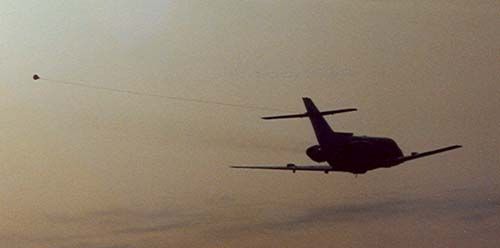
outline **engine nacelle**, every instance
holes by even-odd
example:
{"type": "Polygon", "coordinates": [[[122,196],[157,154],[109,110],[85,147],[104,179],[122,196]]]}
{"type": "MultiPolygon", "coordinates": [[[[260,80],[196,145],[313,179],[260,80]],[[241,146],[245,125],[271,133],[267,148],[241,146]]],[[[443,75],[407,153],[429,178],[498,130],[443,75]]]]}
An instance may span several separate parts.
{"type": "Polygon", "coordinates": [[[316,145],[309,147],[306,151],[307,156],[316,162],[324,162],[327,160],[327,156],[326,155],[319,145],[316,145]]]}

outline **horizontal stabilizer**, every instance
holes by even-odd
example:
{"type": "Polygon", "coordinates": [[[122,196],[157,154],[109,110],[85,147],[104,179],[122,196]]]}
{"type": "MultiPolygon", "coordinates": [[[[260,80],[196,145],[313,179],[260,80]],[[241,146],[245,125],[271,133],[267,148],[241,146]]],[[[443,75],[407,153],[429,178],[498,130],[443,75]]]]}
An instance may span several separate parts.
{"type": "MultiPolygon", "coordinates": [[[[312,114],[309,113],[305,113],[301,114],[293,114],[287,115],[271,116],[263,117],[261,118],[265,120],[282,119],[301,118],[308,117],[312,114]]],[[[357,111],[357,109],[353,108],[349,108],[347,109],[343,109],[327,111],[322,111],[318,113],[319,115],[323,116],[327,115],[331,115],[348,112],[357,111]]]]}

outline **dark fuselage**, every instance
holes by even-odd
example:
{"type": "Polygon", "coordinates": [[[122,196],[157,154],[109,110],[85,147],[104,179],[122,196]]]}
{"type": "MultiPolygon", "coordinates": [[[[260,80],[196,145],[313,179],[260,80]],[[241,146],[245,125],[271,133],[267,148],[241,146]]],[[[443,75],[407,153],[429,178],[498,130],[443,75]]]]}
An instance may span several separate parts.
{"type": "Polygon", "coordinates": [[[361,174],[374,169],[394,166],[399,163],[392,163],[404,155],[394,140],[387,138],[360,136],[354,136],[346,134],[337,134],[331,138],[331,142],[324,142],[323,146],[318,145],[309,148],[306,152],[311,159],[317,162],[327,162],[335,170],[361,174]]]}

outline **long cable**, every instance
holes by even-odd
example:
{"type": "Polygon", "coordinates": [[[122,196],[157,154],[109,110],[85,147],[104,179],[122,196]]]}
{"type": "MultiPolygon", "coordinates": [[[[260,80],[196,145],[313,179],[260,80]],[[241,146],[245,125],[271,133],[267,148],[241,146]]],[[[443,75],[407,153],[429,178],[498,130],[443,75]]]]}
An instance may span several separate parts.
{"type": "Polygon", "coordinates": [[[281,109],[265,107],[262,106],[230,103],[217,101],[206,100],[174,96],[170,96],[158,94],[122,89],[101,86],[80,82],[76,82],[60,80],[41,77],[36,74],[33,77],[34,80],[41,80],[47,82],[68,85],[93,89],[115,92],[128,94],[142,96],[154,97],[167,99],[171,100],[189,102],[201,104],[207,104],[223,106],[228,107],[248,109],[258,110],[273,111],[287,111],[281,109]]]}

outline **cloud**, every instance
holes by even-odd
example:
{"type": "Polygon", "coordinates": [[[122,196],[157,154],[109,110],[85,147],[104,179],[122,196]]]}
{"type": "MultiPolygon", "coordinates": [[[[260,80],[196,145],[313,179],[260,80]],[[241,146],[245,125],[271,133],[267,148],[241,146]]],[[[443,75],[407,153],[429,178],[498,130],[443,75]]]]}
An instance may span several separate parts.
{"type": "Polygon", "coordinates": [[[81,215],[73,215],[51,214],[46,215],[46,218],[51,222],[58,224],[62,224],[98,222],[115,222],[119,223],[123,221],[129,221],[133,220],[142,221],[162,219],[169,218],[174,218],[178,216],[184,214],[180,212],[182,211],[165,208],[159,210],[153,211],[145,211],[122,208],[113,208],[109,209],[89,212],[81,215]]]}
{"type": "Polygon", "coordinates": [[[129,245],[101,245],[93,243],[85,242],[81,242],[83,243],[79,243],[61,247],[62,248],[130,248],[133,246],[129,245]]]}
{"type": "MultiPolygon", "coordinates": [[[[68,215],[54,214],[46,215],[46,219],[51,223],[64,226],[76,226],[80,228],[86,226],[88,230],[107,230],[103,232],[94,232],[87,234],[65,236],[59,235],[49,236],[29,240],[35,243],[47,243],[72,242],[86,240],[93,238],[102,238],[115,237],[118,235],[155,233],[162,233],[179,229],[190,227],[199,223],[208,217],[211,213],[199,213],[194,210],[185,210],[165,208],[154,211],[143,211],[135,209],[117,208],[95,211],[80,215],[68,215]]],[[[85,247],[95,247],[93,246],[82,246],[85,247]]]]}
{"type": "Polygon", "coordinates": [[[120,230],[114,232],[114,233],[119,234],[140,234],[147,233],[160,232],[164,232],[176,229],[189,227],[192,224],[188,222],[183,223],[181,222],[179,223],[172,223],[166,224],[147,227],[135,227],[127,228],[120,230]]]}
{"type": "Polygon", "coordinates": [[[500,199],[493,199],[489,198],[483,201],[475,202],[468,202],[468,206],[462,210],[468,210],[461,219],[465,222],[473,223],[474,222],[480,222],[489,219],[490,217],[498,215],[500,211],[500,199]]]}
{"type": "Polygon", "coordinates": [[[274,204],[263,204],[255,205],[243,204],[228,195],[205,202],[214,208],[194,208],[179,209],[165,208],[154,211],[147,211],[135,209],[117,208],[90,212],[81,216],[47,215],[48,220],[55,224],[65,226],[86,226],[93,230],[106,230],[99,233],[85,233],[69,236],[52,236],[35,239],[30,239],[33,243],[56,244],[68,244],[77,243],[70,247],[114,247],[131,247],[112,241],[119,237],[136,238],[149,234],[165,234],[186,229],[191,233],[197,233],[199,238],[206,238],[208,242],[216,237],[218,242],[237,238],[245,234],[257,232],[271,234],[316,228],[363,224],[381,221],[399,221],[403,219],[428,220],[434,223],[453,223],[460,226],[470,226],[470,232],[490,231],[500,229],[494,220],[498,220],[500,211],[500,198],[496,196],[490,196],[478,194],[473,190],[453,190],[437,196],[421,198],[414,198],[399,194],[391,197],[375,197],[359,201],[350,200],[347,202],[330,204],[298,209],[294,206],[286,205],[278,207],[274,204]],[[111,246],[85,245],[78,245],[97,238],[99,240],[109,240],[111,246]],[[251,214],[242,216],[238,215],[241,208],[257,214],[251,214]],[[482,223],[491,223],[487,227],[482,223]]]}
{"type": "Polygon", "coordinates": [[[492,218],[499,218],[500,208],[500,199],[475,197],[461,197],[455,196],[451,198],[422,198],[408,199],[403,197],[368,201],[364,202],[338,204],[309,208],[299,212],[286,214],[279,218],[267,218],[265,221],[252,224],[246,223],[243,225],[230,229],[236,233],[254,230],[265,230],[270,232],[277,231],[289,231],[298,229],[302,229],[313,226],[321,226],[325,225],[332,226],[349,223],[366,223],[380,220],[397,219],[402,217],[411,218],[427,218],[438,219],[451,218],[464,224],[477,224],[482,221],[492,218]]]}

